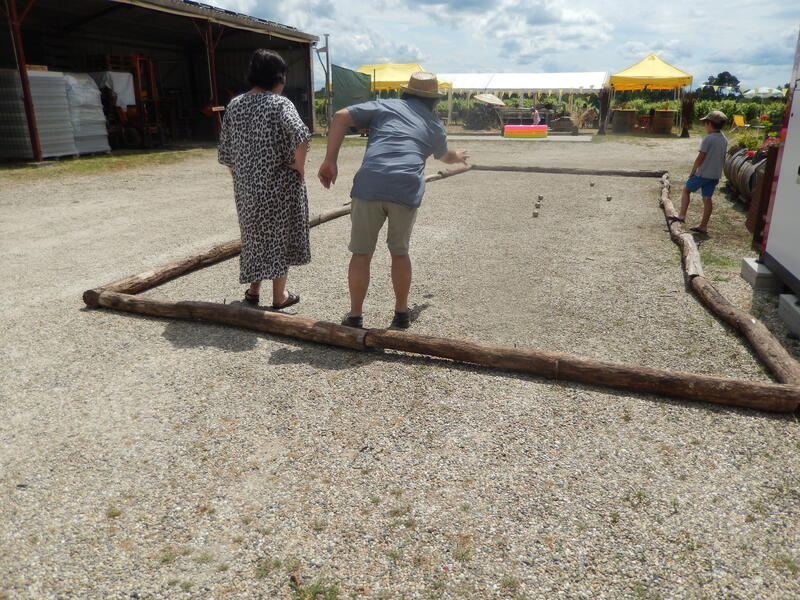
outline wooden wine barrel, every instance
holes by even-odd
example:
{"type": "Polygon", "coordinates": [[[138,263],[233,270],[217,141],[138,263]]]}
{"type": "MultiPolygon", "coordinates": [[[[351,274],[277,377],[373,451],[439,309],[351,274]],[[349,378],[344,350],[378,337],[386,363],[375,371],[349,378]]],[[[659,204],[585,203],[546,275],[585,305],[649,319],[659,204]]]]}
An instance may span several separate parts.
{"type": "Polygon", "coordinates": [[[746,157],[747,150],[742,149],[728,154],[726,156],[723,167],[723,172],[727,180],[730,182],[734,179],[734,167],[741,159],[744,155],[746,157]]]}
{"type": "Polygon", "coordinates": [[[671,134],[676,111],[670,110],[656,110],[653,118],[652,129],[653,133],[664,134],[671,134]]]}
{"type": "Polygon", "coordinates": [[[766,165],[766,157],[754,162],[747,157],[747,150],[740,150],[726,156],[724,164],[723,171],[728,182],[729,187],[732,188],[737,197],[745,203],[749,203],[758,184],[760,177],[763,177],[766,165]]]}
{"type": "Polygon", "coordinates": [[[621,134],[633,132],[636,121],[637,111],[624,109],[615,109],[613,112],[612,124],[614,133],[619,133],[621,134]]]}

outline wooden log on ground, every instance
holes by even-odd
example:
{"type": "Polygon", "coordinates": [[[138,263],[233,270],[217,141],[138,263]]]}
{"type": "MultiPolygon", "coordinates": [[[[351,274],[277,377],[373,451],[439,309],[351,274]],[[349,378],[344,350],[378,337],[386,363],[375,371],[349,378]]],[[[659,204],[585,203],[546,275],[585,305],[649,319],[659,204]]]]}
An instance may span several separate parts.
{"type": "MultiPolygon", "coordinates": [[[[98,306],[97,301],[100,292],[105,290],[127,294],[135,294],[152,288],[192,271],[209,266],[238,255],[241,249],[241,243],[238,238],[215,246],[204,252],[156,268],[142,273],[124,278],[84,292],[83,299],[88,306],[94,307],[98,306]]],[[[350,213],[350,206],[345,206],[318,215],[309,220],[309,227],[314,227],[326,222],[350,213]]]]}
{"type": "Polygon", "coordinates": [[[97,288],[84,292],[83,299],[88,306],[98,306],[97,300],[100,292],[104,290],[129,294],[139,293],[191,271],[211,265],[235,256],[240,253],[241,245],[239,238],[215,246],[204,252],[173,262],[161,266],[154,269],[118,280],[97,288]]]}
{"type": "Polygon", "coordinates": [[[314,227],[326,222],[351,213],[351,207],[348,202],[347,204],[341,208],[326,212],[309,219],[309,228],[314,227]]]}
{"type": "Polygon", "coordinates": [[[578,382],[627,390],[777,412],[791,412],[797,409],[800,398],[800,386],[735,380],[584,359],[561,353],[495,346],[465,341],[419,335],[390,330],[368,330],[365,340],[366,347],[397,350],[508,370],[525,372],[552,379],[578,382]]]}
{"type": "Polygon", "coordinates": [[[800,385],[800,363],[793,358],[784,347],[761,321],[730,303],[705,277],[695,277],[690,280],[692,289],[707,307],[717,316],[743,334],[755,352],[769,369],[778,381],[789,384],[800,385]]]}
{"type": "Polygon", "coordinates": [[[609,176],[632,177],[659,178],[666,172],[663,170],[630,170],[608,169],[590,169],[567,167],[522,166],[517,166],[497,165],[493,166],[487,165],[473,165],[473,170],[512,172],[560,174],[609,176]]]}
{"type": "Polygon", "coordinates": [[[367,330],[352,328],[308,318],[254,308],[241,304],[226,304],[186,301],[178,302],[164,301],[135,295],[106,291],[101,291],[97,300],[99,306],[128,312],[160,317],[207,321],[262,331],[267,333],[360,350],[365,350],[364,338],[367,330]]]}
{"type": "Polygon", "coordinates": [[[683,264],[687,277],[703,276],[704,274],[698,247],[692,235],[683,231],[680,222],[670,222],[670,218],[678,215],[669,196],[671,185],[668,173],[665,173],[662,177],[662,182],[661,199],[660,204],[664,213],[671,239],[678,245],[681,251],[683,264]]]}
{"type": "Polygon", "coordinates": [[[508,370],[524,372],[556,380],[572,381],[629,390],[778,412],[794,412],[800,401],[800,386],[731,380],[578,358],[567,354],[488,345],[467,341],[418,335],[399,331],[356,329],[303,317],[262,310],[239,304],[222,304],[202,302],[172,302],[102,290],[98,297],[99,306],[150,316],[205,321],[252,329],[268,333],[358,350],[370,348],[397,350],[508,370]]]}
{"type": "Polygon", "coordinates": [[[463,164],[450,169],[439,170],[437,174],[428,176],[425,179],[426,182],[430,182],[439,180],[467,172],[474,168],[474,166],[467,164],[463,164]]]}
{"type": "Polygon", "coordinates": [[[755,352],[777,380],[787,384],[800,385],[800,365],[761,321],[732,304],[705,278],[699,253],[693,236],[682,231],[681,224],[676,222],[670,223],[668,217],[677,215],[669,196],[671,184],[667,173],[662,178],[661,204],[669,229],[671,238],[681,249],[685,274],[693,291],[710,311],[742,334],[755,352]]]}

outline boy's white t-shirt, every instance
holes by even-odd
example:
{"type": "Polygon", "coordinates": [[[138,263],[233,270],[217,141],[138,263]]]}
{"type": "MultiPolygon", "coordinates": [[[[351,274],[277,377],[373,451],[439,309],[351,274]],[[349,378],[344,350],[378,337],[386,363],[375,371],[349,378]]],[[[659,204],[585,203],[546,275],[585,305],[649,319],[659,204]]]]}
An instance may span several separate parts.
{"type": "Polygon", "coordinates": [[[705,158],[696,173],[697,176],[708,179],[719,180],[722,174],[727,147],[727,140],[721,132],[713,132],[704,138],[701,143],[699,151],[705,153],[705,158]]]}

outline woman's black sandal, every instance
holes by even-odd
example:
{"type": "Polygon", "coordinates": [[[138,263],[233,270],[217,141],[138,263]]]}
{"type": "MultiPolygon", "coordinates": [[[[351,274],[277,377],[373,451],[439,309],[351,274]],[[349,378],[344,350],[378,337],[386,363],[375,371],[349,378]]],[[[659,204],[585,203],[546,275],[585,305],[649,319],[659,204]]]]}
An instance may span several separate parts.
{"type": "Polygon", "coordinates": [[[259,294],[251,294],[248,289],[245,293],[245,297],[244,299],[247,304],[254,306],[258,306],[259,302],[259,294]]]}
{"type": "Polygon", "coordinates": [[[288,297],[286,301],[281,305],[273,304],[272,307],[273,310],[281,310],[289,307],[300,302],[300,296],[291,292],[288,292],[288,297]]]}

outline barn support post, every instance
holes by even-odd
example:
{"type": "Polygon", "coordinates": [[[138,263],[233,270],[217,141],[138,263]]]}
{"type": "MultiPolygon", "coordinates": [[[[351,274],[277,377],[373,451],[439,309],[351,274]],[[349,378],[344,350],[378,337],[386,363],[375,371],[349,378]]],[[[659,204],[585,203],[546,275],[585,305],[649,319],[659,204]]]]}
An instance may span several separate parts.
{"type": "MultiPolygon", "coordinates": [[[[216,68],[215,51],[225,30],[224,26],[219,25],[219,33],[215,38],[211,21],[207,19],[205,28],[204,30],[197,20],[193,19],[192,22],[201,38],[206,49],[210,88],[211,96],[210,100],[212,108],[219,105],[219,101],[216,68]]],[[[221,130],[221,118],[218,111],[214,111],[214,123],[215,133],[218,138],[221,130]]]]}
{"type": "MultiPolygon", "coordinates": [[[[219,106],[219,100],[216,67],[215,51],[224,30],[221,26],[219,35],[215,41],[211,21],[207,21],[206,47],[207,51],[209,70],[209,74],[212,96],[211,100],[213,107],[219,106]]],[[[214,116],[215,133],[218,138],[221,130],[221,118],[219,112],[215,111],[214,116]]]]}
{"type": "Polygon", "coordinates": [[[6,0],[7,12],[10,23],[14,50],[23,93],[23,99],[33,156],[35,162],[43,162],[43,156],[30,86],[30,82],[27,71],[27,64],[23,44],[21,26],[25,17],[34,4],[36,0],[29,0],[21,15],[17,11],[16,0],[6,0]]]}
{"type": "Polygon", "coordinates": [[[314,95],[313,53],[314,51],[312,44],[310,42],[307,46],[307,51],[303,53],[308,76],[307,78],[308,92],[307,110],[308,110],[308,124],[311,133],[314,133],[316,126],[315,93],[314,95]]]}

